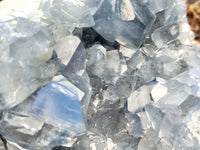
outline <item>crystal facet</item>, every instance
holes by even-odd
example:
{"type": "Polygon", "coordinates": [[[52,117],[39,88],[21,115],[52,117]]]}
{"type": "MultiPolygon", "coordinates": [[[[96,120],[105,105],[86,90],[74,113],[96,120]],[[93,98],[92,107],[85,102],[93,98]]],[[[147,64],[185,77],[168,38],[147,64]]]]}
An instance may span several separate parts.
{"type": "Polygon", "coordinates": [[[188,150],[200,150],[200,119],[200,60],[200,47],[191,43],[194,37],[190,29],[186,16],[186,6],[182,0],[61,0],[20,0],[16,2],[12,0],[5,0],[0,3],[0,127],[0,149],[13,150],[17,149],[38,150],[48,149],[91,150],[188,150]]]}

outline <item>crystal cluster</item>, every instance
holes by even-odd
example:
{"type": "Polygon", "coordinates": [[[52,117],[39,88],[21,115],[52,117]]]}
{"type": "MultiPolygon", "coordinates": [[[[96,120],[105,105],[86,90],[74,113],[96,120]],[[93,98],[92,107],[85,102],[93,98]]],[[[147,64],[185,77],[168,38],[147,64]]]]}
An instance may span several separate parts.
{"type": "Polygon", "coordinates": [[[0,62],[1,69],[0,76],[0,132],[2,139],[0,146],[10,150],[14,149],[41,150],[47,149],[86,150],[177,150],[200,149],[200,57],[200,47],[192,44],[194,36],[189,27],[186,16],[186,6],[182,0],[42,0],[20,0],[16,3],[12,0],[6,0],[0,3],[0,62]]]}

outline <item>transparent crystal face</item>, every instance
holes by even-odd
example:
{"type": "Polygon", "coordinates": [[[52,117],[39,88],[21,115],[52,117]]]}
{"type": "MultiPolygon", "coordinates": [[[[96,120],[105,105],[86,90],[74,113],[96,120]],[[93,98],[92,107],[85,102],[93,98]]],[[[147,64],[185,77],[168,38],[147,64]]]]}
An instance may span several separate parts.
{"type": "Polygon", "coordinates": [[[16,140],[25,148],[37,149],[50,148],[55,145],[59,145],[64,144],[70,140],[73,137],[86,131],[86,127],[84,121],[80,104],[79,97],[81,101],[81,99],[85,94],[81,91],[62,76],[59,76],[36,92],[36,95],[31,97],[21,104],[11,109],[10,112],[5,113],[0,124],[3,133],[7,133],[5,137],[12,140],[16,140]],[[50,134],[49,138],[46,138],[47,134],[50,134]],[[30,141],[31,138],[31,143],[29,143],[30,141]]]}
{"type": "Polygon", "coordinates": [[[199,122],[200,92],[199,88],[200,84],[199,69],[200,47],[191,43],[193,39],[193,34],[190,30],[185,13],[186,9],[183,0],[141,0],[45,0],[41,1],[35,0],[20,0],[17,4],[11,0],[4,0],[0,5],[0,135],[0,149],[14,149],[41,150],[45,149],[102,150],[145,150],[200,149],[199,122]]]}

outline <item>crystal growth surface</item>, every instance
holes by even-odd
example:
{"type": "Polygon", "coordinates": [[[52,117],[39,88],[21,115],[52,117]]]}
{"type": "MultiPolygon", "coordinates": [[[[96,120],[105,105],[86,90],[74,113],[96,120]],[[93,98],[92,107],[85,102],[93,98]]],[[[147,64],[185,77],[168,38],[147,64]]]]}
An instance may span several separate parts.
{"type": "Polygon", "coordinates": [[[0,1],[0,111],[0,132],[1,136],[0,148],[14,149],[41,150],[45,149],[88,150],[177,150],[200,149],[199,123],[200,93],[200,47],[192,42],[194,37],[186,17],[186,6],[182,0],[76,0],[28,0],[25,4],[25,0],[20,0],[17,4],[11,0],[0,1]],[[34,5],[31,9],[29,5],[34,5]]]}

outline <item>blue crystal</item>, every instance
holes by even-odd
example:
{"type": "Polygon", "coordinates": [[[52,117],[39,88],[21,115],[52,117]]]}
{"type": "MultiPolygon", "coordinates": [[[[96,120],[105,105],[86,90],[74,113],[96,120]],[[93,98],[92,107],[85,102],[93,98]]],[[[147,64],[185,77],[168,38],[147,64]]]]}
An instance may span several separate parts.
{"type": "Polygon", "coordinates": [[[65,129],[67,124],[68,130],[71,130],[76,133],[81,133],[85,131],[86,130],[84,121],[80,104],[77,93],[72,89],[57,82],[53,81],[52,81],[44,87],[40,89],[37,93],[36,99],[35,100],[30,106],[26,108],[26,112],[30,113],[35,116],[36,116],[41,119],[46,120],[44,121],[55,126],[60,125],[58,126],[63,126],[65,129]]]}

